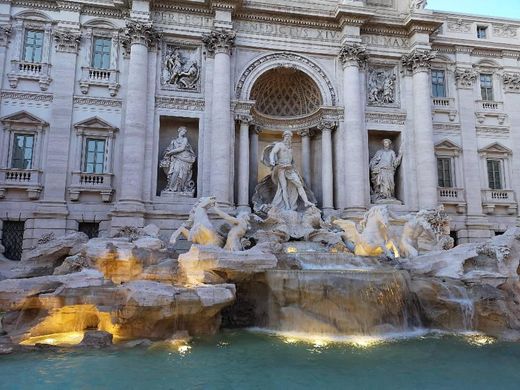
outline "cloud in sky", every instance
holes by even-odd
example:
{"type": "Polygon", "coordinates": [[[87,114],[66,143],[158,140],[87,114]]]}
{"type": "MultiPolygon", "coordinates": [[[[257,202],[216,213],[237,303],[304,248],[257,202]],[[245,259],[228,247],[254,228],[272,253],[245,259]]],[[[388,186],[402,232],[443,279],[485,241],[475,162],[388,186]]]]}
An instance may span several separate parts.
{"type": "Polygon", "coordinates": [[[428,8],[434,10],[450,11],[468,14],[472,14],[520,19],[520,0],[497,0],[493,1],[485,0],[428,0],[428,8]]]}

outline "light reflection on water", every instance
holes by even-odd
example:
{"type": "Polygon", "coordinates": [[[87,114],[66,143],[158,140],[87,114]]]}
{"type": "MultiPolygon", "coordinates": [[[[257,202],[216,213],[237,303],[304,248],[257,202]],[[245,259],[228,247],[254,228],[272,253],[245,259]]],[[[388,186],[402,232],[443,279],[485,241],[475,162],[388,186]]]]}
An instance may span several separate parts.
{"type": "Polygon", "coordinates": [[[457,337],[442,335],[418,335],[410,339],[349,338],[351,342],[314,337],[303,339],[297,335],[270,334],[241,331],[227,331],[215,337],[197,338],[175,348],[137,348],[122,350],[106,350],[45,352],[0,356],[1,389],[256,389],[368,389],[376,388],[393,389],[517,389],[520,378],[520,344],[496,342],[477,334],[468,334],[457,337]]]}

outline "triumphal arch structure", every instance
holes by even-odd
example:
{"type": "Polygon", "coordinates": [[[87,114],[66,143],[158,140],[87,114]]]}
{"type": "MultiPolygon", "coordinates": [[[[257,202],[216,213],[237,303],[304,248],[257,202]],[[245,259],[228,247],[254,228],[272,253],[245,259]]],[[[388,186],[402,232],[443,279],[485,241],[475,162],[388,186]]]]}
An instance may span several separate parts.
{"type": "Polygon", "coordinates": [[[294,167],[322,213],[357,219],[375,204],[388,204],[393,213],[402,214],[443,205],[451,219],[454,238],[460,243],[478,240],[500,233],[519,223],[520,161],[520,21],[432,11],[423,0],[260,0],[74,0],[13,0],[0,3],[0,72],[2,79],[0,107],[0,215],[3,242],[13,259],[42,239],[82,229],[91,236],[109,234],[122,226],[156,224],[166,233],[176,231],[198,198],[215,195],[221,208],[231,213],[254,209],[255,190],[272,169],[263,154],[268,146],[289,135],[294,167]]]}

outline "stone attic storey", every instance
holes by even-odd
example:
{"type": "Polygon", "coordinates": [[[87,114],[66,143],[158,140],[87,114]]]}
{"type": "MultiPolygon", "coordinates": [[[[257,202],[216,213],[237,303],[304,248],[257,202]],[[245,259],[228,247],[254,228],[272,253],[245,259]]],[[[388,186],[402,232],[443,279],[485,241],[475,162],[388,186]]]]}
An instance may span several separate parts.
{"type": "Polygon", "coordinates": [[[176,230],[200,197],[215,196],[220,207],[230,213],[253,208],[255,188],[269,173],[262,151],[290,130],[294,165],[324,214],[357,219],[374,204],[386,204],[399,215],[441,205],[450,216],[453,237],[460,243],[482,241],[519,224],[520,164],[520,21],[425,10],[423,1],[397,0],[192,0],[59,0],[8,0],[0,2],[0,230],[6,258],[17,259],[40,241],[82,230],[91,237],[108,235],[124,226],[157,225],[166,236],[176,230]]]}

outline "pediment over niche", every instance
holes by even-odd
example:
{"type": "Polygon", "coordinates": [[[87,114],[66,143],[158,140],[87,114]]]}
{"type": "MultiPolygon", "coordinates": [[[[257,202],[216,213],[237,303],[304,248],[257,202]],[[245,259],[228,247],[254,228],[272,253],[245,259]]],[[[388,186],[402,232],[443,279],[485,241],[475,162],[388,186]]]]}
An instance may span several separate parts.
{"type": "Polygon", "coordinates": [[[118,128],[112,125],[106,121],[96,116],[84,120],[74,124],[74,127],[79,130],[94,130],[101,131],[114,132],[118,130],[118,128]]]}
{"type": "Polygon", "coordinates": [[[498,157],[502,157],[511,155],[512,154],[512,150],[496,142],[495,142],[479,150],[479,154],[485,156],[494,157],[494,156],[498,157]]]}
{"type": "Polygon", "coordinates": [[[41,130],[49,124],[40,118],[36,116],[25,111],[20,111],[0,118],[0,122],[8,129],[13,128],[40,129],[41,130]]]}

